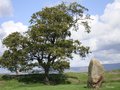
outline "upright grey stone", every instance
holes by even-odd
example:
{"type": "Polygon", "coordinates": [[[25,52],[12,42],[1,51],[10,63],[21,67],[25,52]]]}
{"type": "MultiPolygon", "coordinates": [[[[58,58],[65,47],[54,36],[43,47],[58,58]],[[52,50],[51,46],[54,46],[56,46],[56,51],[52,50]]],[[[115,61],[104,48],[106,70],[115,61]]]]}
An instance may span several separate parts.
{"type": "Polygon", "coordinates": [[[104,79],[104,70],[102,64],[100,64],[100,62],[94,58],[90,61],[90,63],[88,69],[88,79],[87,86],[90,88],[99,88],[101,86],[104,79]]]}

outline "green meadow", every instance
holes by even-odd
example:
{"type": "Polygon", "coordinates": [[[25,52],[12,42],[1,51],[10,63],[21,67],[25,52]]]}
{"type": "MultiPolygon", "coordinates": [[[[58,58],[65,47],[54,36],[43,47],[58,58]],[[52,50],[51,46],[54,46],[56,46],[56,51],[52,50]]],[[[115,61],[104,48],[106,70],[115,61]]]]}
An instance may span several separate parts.
{"type": "MultiPolygon", "coordinates": [[[[38,78],[38,81],[39,81],[38,74],[37,76],[31,75],[33,76],[28,79],[28,77],[26,76],[23,78],[23,77],[19,77],[20,78],[22,78],[24,79],[20,81],[19,78],[18,80],[18,77],[8,78],[8,77],[9,76],[5,77],[2,75],[0,75],[0,90],[91,90],[87,88],[86,85],[87,77],[87,73],[75,73],[71,72],[69,73],[65,73],[66,78],[66,82],[65,83],[53,84],[49,85],[45,85],[44,83],[35,81],[34,82],[35,77],[37,78],[38,78]]],[[[116,71],[105,72],[105,80],[102,86],[99,90],[120,90],[120,70],[116,70],[116,71]]]]}

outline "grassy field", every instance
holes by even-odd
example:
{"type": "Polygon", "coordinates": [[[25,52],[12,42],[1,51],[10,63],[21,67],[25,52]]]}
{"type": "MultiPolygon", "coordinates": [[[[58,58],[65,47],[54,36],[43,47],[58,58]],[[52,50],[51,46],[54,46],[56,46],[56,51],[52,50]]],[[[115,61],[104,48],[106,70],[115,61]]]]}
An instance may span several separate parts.
{"type": "MultiPolygon", "coordinates": [[[[18,82],[17,80],[13,79],[9,80],[5,80],[2,78],[1,77],[3,76],[0,76],[0,90],[91,90],[87,88],[86,89],[87,73],[66,73],[67,78],[67,82],[68,80],[70,84],[66,84],[50,85],[45,85],[41,83],[30,83],[28,84],[24,82],[18,82]]],[[[106,78],[104,83],[103,84],[102,88],[99,90],[120,90],[120,70],[116,70],[118,71],[106,72],[105,74],[105,78],[106,78]]]]}

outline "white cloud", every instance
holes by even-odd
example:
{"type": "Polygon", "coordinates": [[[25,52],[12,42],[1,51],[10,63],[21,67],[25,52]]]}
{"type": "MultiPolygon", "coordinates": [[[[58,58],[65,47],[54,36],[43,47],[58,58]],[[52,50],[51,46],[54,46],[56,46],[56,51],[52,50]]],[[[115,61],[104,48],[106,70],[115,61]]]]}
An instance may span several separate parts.
{"type": "Polygon", "coordinates": [[[109,4],[107,5],[105,11],[104,9],[104,14],[100,17],[103,22],[107,22],[108,24],[114,26],[112,27],[116,27],[118,24],[120,28],[120,23],[119,25],[120,21],[120,20],[117,19],[120,17],[120,0],[115,0],[115,2],[111,4],[109,4]]]}
{"type": "MultiPolygon", "coordinates": [[[[91,58],[88,59],[91,59],[93,57],[95,57],[101,60],[103,64],[104,63],[120,63],[120,19],[119,21],[120,15],[120,0],[116,0],[112,3],[107,5],[104,11],[103,15],[100,16],[98,15],[90,17],[94,19],[95,20],[91,21],[93,23],[90,23],[91,27],[91,33],[89,34],[85,33],[83,29],[83,27],[79,27],[83,30],[79,30],[78,32],[74,32],[73,35],[74,38],[77,39],[78,39],[83,42],[84,45],[87,45],[91,47],[91,51],[93,52],[91,58]],[[81,34],[78,34],[79,33],[81,34]]],[[[73,64],[75,63],[71,64],[71,66],[75,65],[73,64]]],[[[77,60],[75,61],[78,62],[77,60]]],[[[79,62],[83,62],[81,61],[80,61],[79,62]]],[[[78,59],[80,59],[79,57],[78,59]]]]}
{"type": "Polygon", "coordinates": [[[19,22],[15,23],[14,21],[8,21],[6,22],[5,22],[2,24],[0,30],[1,28],[1,32],[3,32],[7,35],[11,33],[16,31],[19,32],[23,32],[27,30],[27,26],[22,24],[23,23],[19,22]]]}
{"type": "Polygon", "coordinates": [[[9,16],[11,16],[13,12],[13,8],[11,2],[11,0],[0,0],[0,17],[9,16]]]}
{"type": "Polygon", "coordinates": [[[16,32],[22,32],[20,33],[27,31],[28,29],[29,28],[25,25],[24,25],[20,22],[16,22],[16,23],[13,21],[9,21],[2,23],[0,26],[0,55],[3,53],[4,49],[1,42],[3,38],[4,38],[11,33],[18,31],[16,32]]]}

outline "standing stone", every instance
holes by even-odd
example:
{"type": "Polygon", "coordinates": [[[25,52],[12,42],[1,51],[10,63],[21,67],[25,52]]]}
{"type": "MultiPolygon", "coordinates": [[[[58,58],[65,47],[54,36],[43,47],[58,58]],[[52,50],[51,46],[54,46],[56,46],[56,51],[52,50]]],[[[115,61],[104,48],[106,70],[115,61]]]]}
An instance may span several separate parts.
{"type": "Polygon", "coordinates": [[[104,78],[104,70],[102,64],[100,64],[100,62],[94,58],[94,59],[91,60],[88,68],[88,80],[87,84],[88,88],[98,88],[102,85],[104,78]]]}

